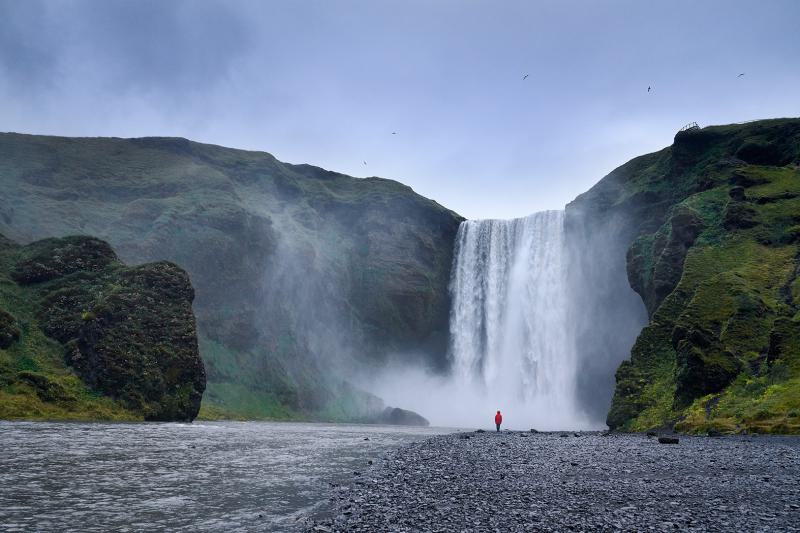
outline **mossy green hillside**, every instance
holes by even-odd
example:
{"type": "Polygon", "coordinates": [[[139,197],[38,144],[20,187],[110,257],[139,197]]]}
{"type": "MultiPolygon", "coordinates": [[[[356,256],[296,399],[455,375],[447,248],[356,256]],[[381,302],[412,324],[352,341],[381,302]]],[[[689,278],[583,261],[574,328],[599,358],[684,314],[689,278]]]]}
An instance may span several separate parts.
{"type": "Polygon", "coordinates": [[[199,355],[191,306],[193,291],[185,273],[173,264],[163,263],[125,267],[105,242],[87,236],[38,241],[26,246],[19,246],[4,238],[0,242],[0,329],[15,333],[0,336],[4,341],[0,346],[0,418],[13,419],[114,420],[191,420],[197,413],[205,383],[205,376],[199,355]]]}
{"type": "Polygon", "coordinates": [[[800,432],[800,327],[798,277],[800,250],[797,227],[800,215],[800,120],[786,119],[707,128],[679,133],[673,146],[635,161],[615,171],[580,199],[594,204],[596,217],[613,213],[623,216],[631,243],[628,253],[628,274],[631,285],[643,298],[651,319],[636,341],[630,358],[618,368],[616,393],[608,416],[609,427],[627,430],[642,430],[671,425],[682,431],[721,431],[800,432]]]}

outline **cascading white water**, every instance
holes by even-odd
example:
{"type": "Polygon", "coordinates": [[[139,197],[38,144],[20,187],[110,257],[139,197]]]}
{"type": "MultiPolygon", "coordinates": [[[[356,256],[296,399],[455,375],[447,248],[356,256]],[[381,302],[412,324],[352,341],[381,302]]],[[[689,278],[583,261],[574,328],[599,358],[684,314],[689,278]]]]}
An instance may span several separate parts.
{"type": "Polygon", "coordinates": [[[585,422],[577,407],[575,394],[577,365],[574,335],[570,327],[563,211],[545,211],[524,218],[509,220],[474,220],[462,222],[457,235],[451,287],[452,305],[450,328],[451,352],[456,380],[466,389],[486,403],[485,410],[503,409],[508,421],[516,420],[515,427],[526,425],[543,429],[559,429],[585,426],[585,422]]]}
{"type": "Polygon", "coordinates": [[[492,428],[495,408],[503,410],[505,426],[515,429],[535,428],[544,430],[602,429],[614,384],[614,373],[648,319],[640,297],[629,286],[625,271],[626,240],[620,237],[620,222],[612,218],[589,226],[580,209],[572,209],[566,218],[564,211],[549,211],[514,220],[466,221],[460,225],[456,239],[451,283],[450,350],[453,371],[446,376],[398,359],[367,386],[391,405],[399,405],[423,414],[435,425],[474,428],[492,428]]]}

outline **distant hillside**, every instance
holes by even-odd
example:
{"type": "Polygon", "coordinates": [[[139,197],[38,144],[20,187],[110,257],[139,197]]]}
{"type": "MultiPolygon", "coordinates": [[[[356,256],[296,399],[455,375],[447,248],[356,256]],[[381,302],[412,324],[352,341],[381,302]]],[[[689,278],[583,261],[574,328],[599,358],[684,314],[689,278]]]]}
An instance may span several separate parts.
{"type": "Polygon", "coordinates": [[[75,234],[92,235],[108,241],[124,261],[135,264],[163,260],[173,261],[188,271],[197,294],[194,306],[208,381],[202,416],[344,419],[362,415],[362,402],[370,402],[346,383],[349,374],[336,368],[370,368],[391,354],[422,359],[432,367],[445,367],[449,305],[448,284],[454,237],[461,217],[396,182],[377,178],[357,179],[307,165],[285,165],[267,153],[236,150],[171,138],[69,138],[0,133],[0,231],[19,242],[75,234]]]}
{"type": "Polygon", "coordinates": [[[618,233],[627,248],[627,273],[631,286],[641,295],[651,318],[633,347],[631,359],[622,364],[616,374],[616,391],[607,424],[613,428],[636,430],[675,425],[680,430],[800,432],[800,182],[800,119],[781,119],[689,130],[677,133],[673,146],[635,159],[618,168],[567,207],[567,211],[583,212],[590,226],[614,218],[619,221],[618,233]]]}
{"type": "Polygon", "coordinates": [[[191,307],[194,294],[186,273],[174,264],[163,262],[126,268],[106,242],[86,237],[47,239],[21,247],[0,235],[0,418],[48,419],[193,420],[198,413],[205,384],[205,372],[198,352],[195,322],[191,307]]]}

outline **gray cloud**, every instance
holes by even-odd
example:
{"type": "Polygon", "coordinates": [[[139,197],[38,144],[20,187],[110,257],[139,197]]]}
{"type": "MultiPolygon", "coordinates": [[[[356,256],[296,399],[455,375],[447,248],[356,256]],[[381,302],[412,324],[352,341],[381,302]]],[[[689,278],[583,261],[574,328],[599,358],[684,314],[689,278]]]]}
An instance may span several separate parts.
{"type": "Polygon", "coordinates": [[[43,5],[38,2],[18,3],[0,3],[0,51],[0,67],[6,82],[14,84],[21,88],[33,85],[34,87],[46,81],[56,64],[57,56],[52,48],[40,37],[47,32],[47,25],[43,11],[43,5]]]}
{"type": "Polygon", "coordinates": [[[0,21],[2,44],[0,63],[17,90],[32,90],[34,94],[63,80],[91,73],[89,81],[100,80],[109,97],[133,91],[154,91],[167,96],[179,95],[216,85],[229,75],[233,64],[253,46],[253,32],[242,15],[218,2],[161,2],[154,0],[130,1],[111,0],[90,2],[0,2],[4,16],[0,21]]]}
{"type": "Polygon", "coordinates": [[[627,158],[668,145],[675,131],[686,122],[717,123],[799,114],[797,60],[800,44],[796,36],[800,5],[790,0],[649,3],[626,1],[607,2],[493,1],[340,1],[299,0],[290,2],[207,1],[0,1],[0,129],[66,135],[179,135],[207,142],[268,151],[290,162],[308,162],[357,175],[393,177],[469,217],[509,217],[561,206],[627,158]]]}

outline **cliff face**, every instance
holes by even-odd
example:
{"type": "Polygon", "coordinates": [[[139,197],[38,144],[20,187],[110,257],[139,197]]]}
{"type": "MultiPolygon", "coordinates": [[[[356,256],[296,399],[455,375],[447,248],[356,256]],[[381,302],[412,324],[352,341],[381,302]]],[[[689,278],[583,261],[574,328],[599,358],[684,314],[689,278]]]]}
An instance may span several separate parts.
{"type": "Polygon", "coordinates": [[[204,402],[206,416],[290,417],[316,414],[325,418],[346,418],[360,411],[359,403],[370,403],[335,375],[336,366],[362,368],[379,363],[390,354],[424,358],[434,367],[445,366],[449,304],[448,285],[454,237],[461,218],[397,182],[375,178],[357,179],[306,165],[288,165],[265,153],[235,150],[172,138],[114,139],[77,139],[0,133],[0,231],[20,242],[73,234],[94,235],[109,242],[126,263],[169,260],[188,270],[197,293],[194,306],[209,383],[204,402]]]}
{"type": "Polygon", "coordinates": [[[195,322],[191,307],[194,294],[187,274],[174,264],[163,262],[125,268],[107,243],[90,237],[69,237],[61,239],[46,239],[22,247],[2,237],[0,245],[0,418],[193,420],[198,413],[205,384],[205,372],[198,352],[195,322]]]}
{"type": "Polygon", "coordinates": [[[629,285],[642,297],[650,319],[634,344],[630,359],[621,364],[616,375],[616,390],[607,421],[610,427],[636,431],[673,424],[680,430],[701,430],[798,432],[800,428],[800,284],[800,120],[788,119],[689,130],[677,134],[672,147],[633,160],[610,174],[567,208],[584,213],[586,223],[602,225],[612,218],[619,223],[619,241],[627,247],[626,262],[629,285]]]}

